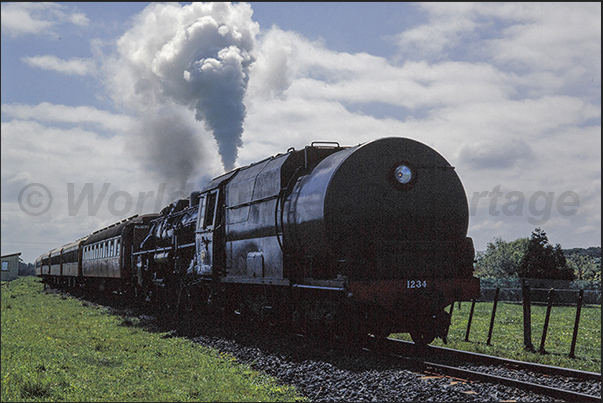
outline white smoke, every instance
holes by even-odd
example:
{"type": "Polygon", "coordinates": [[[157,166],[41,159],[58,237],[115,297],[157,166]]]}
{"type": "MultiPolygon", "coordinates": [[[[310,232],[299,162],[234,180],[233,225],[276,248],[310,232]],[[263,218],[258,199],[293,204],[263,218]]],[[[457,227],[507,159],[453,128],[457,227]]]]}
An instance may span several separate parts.
{"type": "MultiPolygon", "coordinates": [[[[176,104],[194,110],[196,119],[203,122],[206,130],[214,135],[225,170],[233,169],[242,142],[243,124],[245,116],[244,98],[249,77],[249,68],[253,61],[252,52],[260,26],[251,20],[252,10],[249,4],[209,3],[194,3],[184,6],[177,4],[151,4],[135,18],[133,27],[117,41],[117,55],[108,66],[110,89],[114,100],[150,119],[157,120],[157,116],[148,116],[166,105],[176,104]]],[[[152,133],[146,132],[146,141],[154,141],[152,133]]],[[[160,133],[155,129],[156,136],[170,136],[170,132],[160,133]]]]}
{"type": "Polygon", "coordinates": [[[137,135],[130,138],[128,146],[132,155],[136,157],[146,171],[156,174],[163,180],[169,181],[171,190],[183,190],[191,178],[192,174],[196,172],[200,161],[206,157],[207,153],[203,146],[203,142],[199,133],[194,127],[195,120],[176,107],[165,106],[154,110],[139,122],[139,127],[135,128],[137,135]]]}

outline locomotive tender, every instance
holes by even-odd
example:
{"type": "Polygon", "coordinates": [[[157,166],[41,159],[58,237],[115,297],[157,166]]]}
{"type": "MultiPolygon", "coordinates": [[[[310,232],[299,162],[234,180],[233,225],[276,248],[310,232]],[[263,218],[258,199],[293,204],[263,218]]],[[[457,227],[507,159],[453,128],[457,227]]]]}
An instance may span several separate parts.
{"type": "Polygon", "coordinates": [[[379,336],[408,332],[416,343],[428,344],[436,337],[446,338],[451,318],[445,308],[455,302],[479,298],[479,280],[473,276],[474,249],[472,239],[468,237],[468,205],[463,186],[453,167],[435,150],[419,142],[406,138],[384,138],[352,147],[342,147],[337,143],[315,142],[301,150],[293,149],[253,164],[235,169],[212,180],[201,190],[164,208],[161,213],[129,218],[41,256],[36,262],[36,273],[50,283],[131,293],[172,306],[201,306],[210,304],[228,311],[248,312],[266,316],[284,324],[312,323],[325,325],[339,336],[373,334],[379,336]]]}

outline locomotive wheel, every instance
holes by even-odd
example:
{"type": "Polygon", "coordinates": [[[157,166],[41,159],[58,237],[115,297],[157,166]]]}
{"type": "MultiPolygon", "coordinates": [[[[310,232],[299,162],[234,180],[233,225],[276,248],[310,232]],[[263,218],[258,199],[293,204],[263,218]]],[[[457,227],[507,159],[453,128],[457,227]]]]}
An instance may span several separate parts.
{"type": "Polygon", "coordinates": [[[434,341],[436,336],[434,332],[424,329],[417,329],[410,332],[411,337],[413,341],[416,345],[421,347],[426,346],[434,341]]]}
{"type": "Polygon", "coordinates": [[[441,337],[445,344],[450,324],[450,315],[442,309],[437,315],[433,315],[433,317],[427,318],[420,322],[415,322],[415,324],[410,332],[411,337],[414,343],[419,346],[426,346],[434,341],[436,337],[441,337]]]}

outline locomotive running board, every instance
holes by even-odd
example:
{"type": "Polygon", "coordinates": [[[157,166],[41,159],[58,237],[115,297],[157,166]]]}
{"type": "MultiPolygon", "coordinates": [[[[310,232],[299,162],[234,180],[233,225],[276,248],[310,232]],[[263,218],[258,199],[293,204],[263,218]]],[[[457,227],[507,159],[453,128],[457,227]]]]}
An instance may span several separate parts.
{"type": "Polygon", "coordinates": [[[261,278],[263,277],[258,278],[238,277],[224,277],[219,280],[223,283],[236,283],[240,284],[261,285],[268,285],[289,286],[291,282],[287,279],[269,278],[261,278]]]}

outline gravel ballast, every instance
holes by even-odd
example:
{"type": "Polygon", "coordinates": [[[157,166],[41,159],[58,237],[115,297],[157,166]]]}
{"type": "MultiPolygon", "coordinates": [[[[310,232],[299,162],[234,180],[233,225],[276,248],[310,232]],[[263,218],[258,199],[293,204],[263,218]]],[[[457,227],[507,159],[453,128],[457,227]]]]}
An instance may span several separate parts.
{"type": "MultiPolygon", "coordinates": [[[[282,383],[295,386],[302,395],[313,401],[373,401],[388,402],[411,401],[557,401],[561,400],[498,384],[474,382],[433,374],[426,374],[409,362],[398,358],[379,355],[353,348],[336,348],[316,342],[310,342],[304,337],[280,334],[262,330],[263,325],[249,324],[234,324],[225,321],[219,326],[208,323],[191,331],[174,330],[173,335],[186,336],[196,343],[213,348],[231,355],[239,361],[276,378],[282,383]]],[[[560,377],[538,375],[501,368],[485,368],[500,376],[515,377],[555,387],[565,384],[572,390],[590,394],[600,394],[600,382],[569,381],[560,377]]],[[[483,367],[472,365],[471,370],[481,371],[483,367]]]]}

